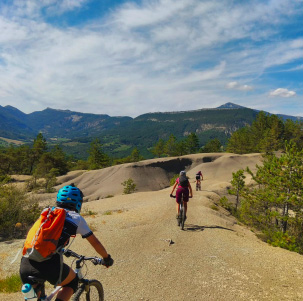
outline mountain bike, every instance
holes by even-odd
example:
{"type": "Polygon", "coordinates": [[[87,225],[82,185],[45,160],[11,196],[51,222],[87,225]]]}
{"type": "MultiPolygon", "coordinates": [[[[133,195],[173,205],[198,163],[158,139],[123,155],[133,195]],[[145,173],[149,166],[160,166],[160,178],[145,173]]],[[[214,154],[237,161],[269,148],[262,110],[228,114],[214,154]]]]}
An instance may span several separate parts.
{"type": "MultiPolygon", "coordinates": [[[[178,222],[178,226],[180,226],[181,230],[184,230],[184,226],[186,218],[186,214],[184,206],[183,194],[182,194],[180,203],[179,204],[179,213],[178,222]]],[[[171,195],[172,198],[176,198],[176,196],[175,195],[171,195]]],[[[190,196],[189,198],[191,198],[190,196]]]]}
{"type": "MultiPolygon", "coordinates": [[[[104,292],[102,284],[98,280],[92,279],[86,279],[82,274],[82,268],[85,264],[85,261],[91,261],[95,265],[104,265],[104,262],[102,258],[94,257],[87,257],[78,254],[70,250],[64,250],[63,254],[67,257],[73,257],[77,258],[75,271],[79,279],[79,283],[78,288],[72,297],[72,301],[78,301],[83,300],[90,301],[104,301],[104,292]]],[[[48,301],[53,299],[57,295],[61,288],[60,286],[55,287],[55,289],[48,295],[46,295],[45,290],[45,280],[37,278],[38,277],[29,276],[34,285],[37,285],[35,289],[35,296],[40,295],[39,298],[35,297],[30,299],[40,301],[44,300],[48,301]]],[[[24,300],[29,300],[28,298],[24,300]]]]}
{"type": "Polygon", "coordinates": [[[201,181],[199,180],[200,181],[196,181],[196,191],[200,190],[201,192],[201,181]]]}

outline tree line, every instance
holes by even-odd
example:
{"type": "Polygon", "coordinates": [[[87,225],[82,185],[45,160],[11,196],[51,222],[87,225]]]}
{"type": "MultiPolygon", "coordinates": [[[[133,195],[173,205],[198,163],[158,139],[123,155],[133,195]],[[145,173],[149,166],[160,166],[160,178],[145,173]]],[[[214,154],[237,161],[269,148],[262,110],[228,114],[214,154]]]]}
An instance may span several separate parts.
{"type": "Polygon", "coordinates": [[[200,146],[199,140],[198,136],[194,133],[190,133],[188,136],[183,139],[179,140],[172,133],[167,141],[161,139],[152,147],[150,151],[157,157],[174,156],[181,156],[190,154],[201,153],[214,152],[218,152],[222,151],[222,146],[220,141],[216,138],[208,141],[205,146],[201,147],[200,146]]]}
{"type": "Polygon", "coordinates": [[[234,132],[228,141],[226,150],[229,152],[241,154],[252,153],[267,153],[280,150],[285,150],[285,141],[295,143],[301,150],[303,146],[303,121],[294,121],[290,119],[284,121],[276,115],[271,115],[261,111],[253,122],[251,126],[248,125],[234,132]]]}
{"type": "Polygon", "coordinates": [[[257,166],[256,172],[252,172],[248,167],[245,171],[242,169],[234,173],[229,193],[236,196],[234,204],[230,203],[226,198],[221,198],[221,205],[230,211],[244,223],[256,229],[262,239],[274,246],[278,246],[295,252],[303,253],[303,151],[295,142],[285,142],[285,150],[279,154],[264,154],[262,165],[257,166]],[[247,185],[245,181],[247,174],[254,180],[247,185]]]}

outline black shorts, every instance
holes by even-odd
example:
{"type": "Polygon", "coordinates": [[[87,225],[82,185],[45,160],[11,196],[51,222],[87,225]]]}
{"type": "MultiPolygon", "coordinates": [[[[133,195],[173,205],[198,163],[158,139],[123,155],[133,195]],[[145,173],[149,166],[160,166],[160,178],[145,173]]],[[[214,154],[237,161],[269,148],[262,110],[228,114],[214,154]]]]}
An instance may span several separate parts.
{"type": "Polygon", "coordinates": [[[196,175],[196,180],[200,180],[201,178],[201,176],[200,175],[196,175]]]}
{"type": "MultiPolygon", "coordinates": [[[[56,253],[51,259],[41,262],[37,262],[24,257],[22,257],[20,267],[20,277],[23,283],[28,283],[33,284],[28,278],[28,276],[33,276],[39,278],[44,279],[54,285],[56,284],[59,278],[60,270],[60,255],[56,253]]],[[[63,266],[61,278],[61,282],[68,276],[70,269],[68,265],[63,263],[63,266]]]]}

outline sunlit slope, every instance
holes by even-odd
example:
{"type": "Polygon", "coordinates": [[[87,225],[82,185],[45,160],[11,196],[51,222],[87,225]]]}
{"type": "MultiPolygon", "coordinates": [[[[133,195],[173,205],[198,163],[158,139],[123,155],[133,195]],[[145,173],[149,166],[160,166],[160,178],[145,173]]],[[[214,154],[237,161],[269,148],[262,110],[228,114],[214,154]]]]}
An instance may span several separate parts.
{"type": "MultiPolygon", "coordinates": [[[[247,166],[251,168],[260,163],[261,156],[257,154],[241,156],[230,154],[203,154],[178,158],[170,158],[141,162],[93,172],[74,172],[64,178],[60,178],[63,184],[73,181],[83,189],[89,201],[84,203],[82,213],[89,213],[85,217],[90,226],[101,240],[115,260],[115,265],[109,269],[88,265],[88,276],[98,279],[104,284],[106,300],[155,300],[159,301],[188,300],[217,300],[221,301],[248,300],[301,300],[303,296],[303,273],[301,268],[303,261],[302,255],[270,246],[258,240],[254,233],[241,225],[223,209],[214,210],[221,194],[225,192],[231,178],[231,172],[247,166]],[[185,231],[181,231],[176,225],[175,212],[175,200],[169,197],[171,187],[158,190],[160,186],[168,185],[169,177],[182,167],[187,169],[191,180],[194,181],[194,175],[197,170],[202,170],[205,179],[202,183],[202,191],[194,192],[194,198],[190,200],[187,220],[185,226],[185,231]],[[122,195],[121,181],[127,177],[133,178],[138,185],[138,192],[127,195],[122,195]],[[107,194],[112,193],[114,197],[102,199],[102,189],[107,194]],[[157,182],[151,179],[157,177],[157,182]]],[[[2,275],[18,271],[18,261],[11,264],[23,241],[16,241],[9,245],[4,243],[0,244],[2,275]]],[[[91,256],[96,253],[81,237],[77,237],[71,247],[75,251],[91,256]]],[[[0,299],[5,301],[20,298],[20,293],[8,296],[1,294],[0,299]]]]}

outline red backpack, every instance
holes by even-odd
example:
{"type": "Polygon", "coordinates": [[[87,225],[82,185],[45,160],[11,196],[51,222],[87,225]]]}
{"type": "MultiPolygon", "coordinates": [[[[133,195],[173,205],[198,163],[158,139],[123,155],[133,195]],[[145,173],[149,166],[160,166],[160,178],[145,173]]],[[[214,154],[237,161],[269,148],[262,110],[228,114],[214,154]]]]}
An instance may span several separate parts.
{"type": "Polygon", "coordinates": [[[51,207],[48,208],[43,210],[39,218],[32,227],[29,231],[26,238],[23,249],[23,256],[36,261],[40,262],[46,260],[50,258],[62,248],[62,246],[57,246],[62,233],[65,221],[66,212],[63,208],[51,207]]]}

